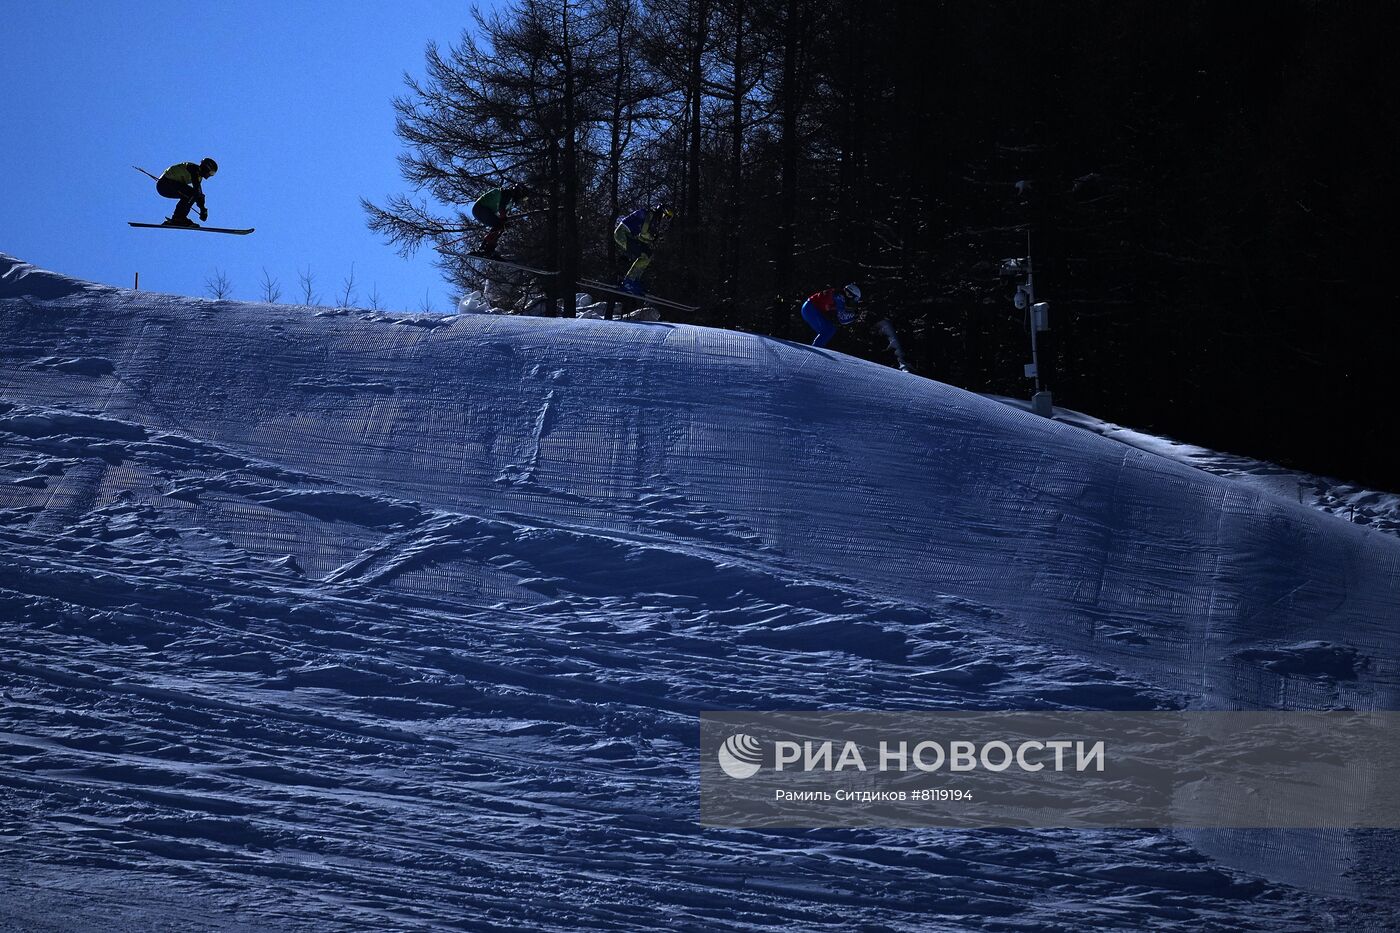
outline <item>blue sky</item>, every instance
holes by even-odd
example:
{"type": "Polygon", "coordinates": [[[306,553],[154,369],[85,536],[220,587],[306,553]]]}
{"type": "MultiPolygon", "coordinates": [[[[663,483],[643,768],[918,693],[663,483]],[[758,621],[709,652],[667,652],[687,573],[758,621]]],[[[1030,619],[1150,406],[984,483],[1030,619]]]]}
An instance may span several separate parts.
{"type": "Polygon", "coordinates": [[[417,310],[428,295],[434,309],[447,310],[454,298],[426,250],[405,261],[366,228],[360,196],[377,201],[407,188],[394,161],[403,148],[393,131],[392,99],[404,93],[403,73],[422,75],[426,43],[454,44],[471,24],[470,4],[461,0],[395,0],[391,3],[317,0],[205,0],[195,3],[28,0],[5,5],[0,44],[0,252],[78,278],[129,287],[139,270],[142,289],[202,296],[205,281],[218,268],[232,281],[234,299],[256,300],[263,267],[281,282],[284,302],[296,301],[298,269],[312,268],[322,301],[329,304],[353,266],[362,306],[376,285],[385,308],[417,310]],[[248,238],[129,228],[126,221],[161,222],[175,202],[156,196],[154,183],[130,168],[134,164],[158,173],[169,164],[209,156],[220,162],[220,172],[206,184],[210,225],[258,228],[248,238]]]}

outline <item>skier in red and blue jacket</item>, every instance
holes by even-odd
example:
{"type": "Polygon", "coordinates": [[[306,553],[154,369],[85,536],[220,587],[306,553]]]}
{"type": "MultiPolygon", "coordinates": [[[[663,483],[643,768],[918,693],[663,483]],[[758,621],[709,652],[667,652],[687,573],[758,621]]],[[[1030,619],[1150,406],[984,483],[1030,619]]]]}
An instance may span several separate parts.
{"type": "Polygon", "coordinates": [[[840,324],[850,324],[856,321],[860,316],[853,306],[861,301],[861,290],[856,284],[849,284],[842,288],[829,288],[811,295],[802,306],[801,312],[804,320],[817,334],[811,345],[819,347],[826,347],[840,324]]]}

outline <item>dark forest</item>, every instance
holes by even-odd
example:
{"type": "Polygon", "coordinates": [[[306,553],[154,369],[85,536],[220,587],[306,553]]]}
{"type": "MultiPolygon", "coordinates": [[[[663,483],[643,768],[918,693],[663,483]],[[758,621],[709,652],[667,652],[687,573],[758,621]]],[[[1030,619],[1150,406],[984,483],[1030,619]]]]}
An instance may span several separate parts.
{"type": "Polygon", "coordinates": [[[691,322],[810,340],[797,311],[806,294],[851,280],[865,291],[866,322],[843,330],[832,347],[889,365],[895,361],[874,321],[890,319],[916,373],[973,391],[1028,397],[1029,326],[999,265],[1007,257],[1033,257],[1037,298],[1052,304],[1041,374],[1059,404],[1150,432],[1389,489],[1400,489],[1400,452],[1381,441],[1397,332],[1386,228],[1393,184],[1393,106],[1379,100],[1393,21],[1387,4],[1177,2],[861,3],[805,0],[520,0],[484,14],[453,48],[428,48],[426,70],[396,103],[408,194],[368,208],[371,226],[404,249],[434,248],[449,281],[466,290],[499,273],[472,259],[468,206],[486,187],[526,180],[541,193],[537,212],[514,221],[502,240],[508,252],[561,275],[529,286],[552,288],[557,313],[571,314],[579,276],[615,277],[625,267],[610,236],[616,216],[663,199],[677,214],[648,274],[653,292],[702,306],[691,322]]]}

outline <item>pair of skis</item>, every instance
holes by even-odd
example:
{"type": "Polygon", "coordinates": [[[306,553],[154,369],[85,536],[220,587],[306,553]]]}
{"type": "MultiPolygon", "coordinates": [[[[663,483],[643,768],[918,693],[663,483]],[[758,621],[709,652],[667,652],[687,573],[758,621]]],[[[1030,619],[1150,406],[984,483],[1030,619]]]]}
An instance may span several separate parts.
{"type": "MultiPolygon", "coordinates": [[[[644,305],[648,304],[688,313],[693,313],[699,310],[698,306],[690,305],[649,295],[639,295],[624,290],[617,286],[590,279],[580,279],[577,284],[584,289],[591,292],[599,291],[625,299],[629,299],[644,305]]],[[[502,258],[486,256],[478,253],[470,253],[470,257],[543,276],[554,276],[560,274],[556,271],[540,269],[502,258]]]]}
{"type": "Polygon", "coordinates": [[[241,229],[209,227],[192,224],[188,225],[181,225],[166,223],[157,224],[134,222],[128,222],[131,227],[197,231],[237,235],[246,235],[254,232],[254,228],[241,229]]]}
{"type": "Polygon", "coordinates": [[[689,305],[667,299],[658,298],[650,295],[638,295],[624,290],[619,287],[594,280],[580,279],[578,285],[589,291],[601,291],[612,295],[634,300],[644,305],[649,304],[688,313],[693,313],[699,310],[699,306],[689,305]]]}

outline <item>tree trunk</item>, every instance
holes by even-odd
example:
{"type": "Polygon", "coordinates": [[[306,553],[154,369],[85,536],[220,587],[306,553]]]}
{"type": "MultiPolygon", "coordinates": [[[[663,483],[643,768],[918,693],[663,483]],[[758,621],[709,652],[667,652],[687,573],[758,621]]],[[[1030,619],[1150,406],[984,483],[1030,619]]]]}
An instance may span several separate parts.
{"type": "Polygon", "coordinates": [[[564,284],[562,297],[564,316],[572,318],[576,313],[576,283],[578,276],[580,249],[578,229],[579,203],[578,195],[577,140],[578,130],[575,97],[575,80],[573,50],[571,43],[568,0],[564,0],[562,41],[564,73],[564,140],[563,163],[564,187],[563,252],[559,278],[564,284]]]}
{"type": "Polygon", "coordinates": [[[702,145],[702,118],[704,94],[704,75],[703,60],[706,43],[711,0],[691,0],[691,25],[693,30],[690,39],[688,76],[689,116],[686,198],[684,209],[687,250],[684,283],[687,294],[694,294],[697,286],[696,273],[701,260],[702,227],[700,213],[700,192],[702,145]]]}
{"type": "Polygon", "coordinates": [[[780,142],[781,180],[778,229],[775,244],[775,293],[771,312],[773,333],[779,337],[788,334],[792,299],[798,190],[797,181],[799,158],[798,120],[799,112],[798,73],[801,48],[800,0],[787,0],[783,32],[783,76],[781,88],[781,138],[780,142]]]}
{"type": "Polygon", "coordinates": [[[734,15],[735,28],[733,69],[731,129],[730,145],[731,169],[729,208],[725,234],[727,246],[727,267],[725,299],[731,319],[736,315],[740,285],[739,279],[740,251],[739,245],[742,238],[742,186],[743,182],[742,159],[743,148],[744,50],[745,0],[736,0],[734,15]]]}

